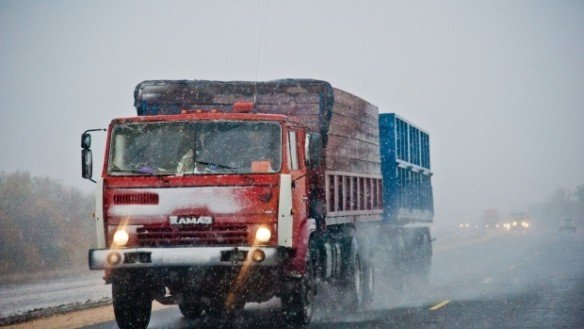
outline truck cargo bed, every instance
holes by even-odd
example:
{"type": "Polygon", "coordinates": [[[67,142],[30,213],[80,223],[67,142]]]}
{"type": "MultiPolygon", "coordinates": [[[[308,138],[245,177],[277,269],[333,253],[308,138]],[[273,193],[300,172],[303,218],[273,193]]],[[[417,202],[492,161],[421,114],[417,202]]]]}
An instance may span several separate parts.
{"type": "Polygon", "coordinates": [[[318,196],[322,204],[314,207],[320,210],[312,215],[325,218],[328,225],[365,220],[381,220],[382,205],[381,194],[381,178],[379,144],[378,108],[354,95],[333,87],[326,81],[302,79],[287,79],[264,82],[184,80],[177,81],[173,80],[144,81],[137,86],[135,92],[135,104],[138,115],[180,114],[182,110],[208,110],[215,109],[226,112],[232,111],[232,105],[237,102],[247,102],[254,103],[253,113],[283,114],[309,131],[322,133],[325,152],[321,170],[317,170],[318,174],[311,192],[318,196]]]}

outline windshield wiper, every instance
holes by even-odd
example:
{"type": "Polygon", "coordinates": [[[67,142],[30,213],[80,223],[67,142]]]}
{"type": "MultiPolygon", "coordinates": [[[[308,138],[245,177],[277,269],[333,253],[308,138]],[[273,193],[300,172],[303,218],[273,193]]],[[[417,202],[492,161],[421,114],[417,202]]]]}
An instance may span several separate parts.
{"type": "Polygon", "coordinates": [[[244,173],[237,172],[237,168],[229,166],[223,164],[207,162],[204,161],[194,160],[195,164],[199,163],[200,164],[208,166],[218,166],[216,167],[227,169],[232,173],[238,174],[242,176],[250,183],[254,182],[254,179],[250,176],[244,173]]]}
{"type": "Polygon", "coordinates": [[[112,165],[111,170],[116,173],[125,174],[132,174],[149,175],[153,176],[166,175],[171,175],[172,173],[166,171],[160,168],[152,167],[148,165],[140,166],[134,165],[135,168],[124,169],[120,169],[120,168],[114,165],[112,165]]]}
{"type": "Polygon", "coordinates": [[[235,173],[235,171],[237,168],[232,167],[222,164],[217,163],[207,162],[196,160],[194,160],[195,164],[201,164],[209,166],[216,166],[222,168],[228,169],[233,172],[235,173]]]}
{"type": "MultiPolygon", "coordinates": [[[[124,175],[129,174],[137,175],[141,175],[156,176],[161,174],[151,170],[142,170],[139,169],[135,170],[115,170],[111,172],[124,175]]],[[[162,174],[165,175],[169,175],[167,174],[162,174]]]]}

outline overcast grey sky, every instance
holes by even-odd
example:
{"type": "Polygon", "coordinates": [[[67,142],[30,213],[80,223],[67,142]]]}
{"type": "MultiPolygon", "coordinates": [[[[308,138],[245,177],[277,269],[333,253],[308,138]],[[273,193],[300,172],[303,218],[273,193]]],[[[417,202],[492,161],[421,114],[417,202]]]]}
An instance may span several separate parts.
{"type": "Polygon", "coordinates": [[[377,105],[381,112],[396,112],[430,132],[437,222],[480,216],[484,208],[497,207],[503,212],[545,199],[556,187],[572,188],[584,183],[584,1],[259,1],[0,1],[0,171],[7,173],[19,170],[54,177],[83,190],[93,189],[92,183],[80,179],[80,134],[84,129],[106,127],[111,118],[134,115],[133,90],[138,82],[149,79],[255,80],[267,80],[283,78],[312,78],[326,80],[377,105]]]}

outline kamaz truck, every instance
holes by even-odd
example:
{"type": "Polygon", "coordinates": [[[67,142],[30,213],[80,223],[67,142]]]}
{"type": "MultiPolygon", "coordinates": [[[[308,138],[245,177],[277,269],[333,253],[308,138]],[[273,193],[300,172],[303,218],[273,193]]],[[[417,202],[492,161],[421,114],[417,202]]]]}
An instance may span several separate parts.
{"type": "Polygon", "coordinates": [[[99,178],[92,178],[91,129],[82,134],[82,176],[97,183],[95,219],[98,247],[89,251],[89,269],[105,271],[104,279],[112,285],[113,306],[117,323],[121,328],[144,328],[149,324],[153,299],[164,304],[176,304],[186,318],[212,317],[229,320],[248,302],[264,302],[276,297],[280,299],[283,313],[292,324],[302,326],[310,323],[315,307],[314,298],[321,288],[332,286],[338,293],[330,303],[346,304],[348,311],[363,308],[374,302],[375,280],[388,276],[428,278],[432,252],[429,226],[433,219],[429,134],[395,114],[380,114],[377,107],[324,81],[300,79],[260,82],[184,80],[145,81],[137,85],[134,93],[137,116],[112,120],[108,128],[104,165],[99,178]]]}

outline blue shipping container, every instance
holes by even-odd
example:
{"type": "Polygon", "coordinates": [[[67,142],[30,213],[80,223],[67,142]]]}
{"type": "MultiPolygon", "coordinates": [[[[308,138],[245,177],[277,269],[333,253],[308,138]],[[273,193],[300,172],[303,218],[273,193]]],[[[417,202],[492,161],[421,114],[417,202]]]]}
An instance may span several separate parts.
{"type": "Polygon", "coordinates": [[[379,114],[379,125],[381,166],[383,185],[384,221],[401,225],[409,223],[422,222],[427,223],[433,221],[433,200],[431,180],[432,173],[430,165],[430,146],[428,133],[394,113],[379,114]]]}

